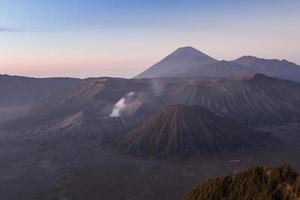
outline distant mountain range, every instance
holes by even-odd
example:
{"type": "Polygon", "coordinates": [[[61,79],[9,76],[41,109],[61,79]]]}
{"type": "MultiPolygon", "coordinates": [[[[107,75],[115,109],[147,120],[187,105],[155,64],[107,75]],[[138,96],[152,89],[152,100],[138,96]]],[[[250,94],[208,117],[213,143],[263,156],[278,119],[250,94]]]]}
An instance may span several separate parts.
{"type": "Polygon", "coordinates": [[[115,147],[122,153],[138,156],[166,157],[173,156],[189,156],[195,154],[213,153],[233,150],[265,143],[264,136],[248,127],[276,125],[296,122],[300,122],[300,83],[292,80],[298,80],[300,67],[287,61],[269,60],[246,56],[233,61],[219,61],[191,47],[185,47],[177,50],[160,62],[133,79],[113,78],[106,77],[100,78],[77,79],[69,78],[57,78],[39,79],[4,75],[0,75],[0,129],[6,131],[14,131],[34,138],[38,137],[42,140],[47,137],[47,142],[51,141],[76,140],[82,142],[87,139],[99,144],[105,143],[115,147]],[[9,116],[6,108],[11,109],[17,107],[13,114],[9,116]],[[26,111],[20,113],[20,108],[26,107],[26,111]]]}
{"type": "Polygon", "coordinates": [[[0,123],[4,121],[12,119],[17,118],[26,114],[30,110],[32,106],[40,101],[45,99],[53,95],[56,95],[74,86],[80,82],[80,79],[70,78],[33,78],[17,76],[1,75],[0,73],[0,123]]]}
{"type": "Polygon", "coordinates": [[[132,79],[104,77],[83,79],[69,78],[32,78],[16,76],[0,75],[0,129],[1,155],[0,166],[3,171],[1,186],[10,193],[20,192],[30,199],[100,199],[160,199],[179,199],[193,186],[206,178],[213,177],[232,171],[234,175],[211,179],[197,186],[185,196],[185,200],[222,200],[279,199],[300,200],[300,177],[288,164],[278,168],[254,167],[242,173],[236,173],[237,170],[256,163],[277,163],[287,159],[297,163],[299,150],[298,128],[300,121],[300,79],[299,66],[284,60],[268,60],[249,56],[245,56],[233,61],[219,61],[191,47],[185,47],[179,49],[149,69],[132,79]]]}
{"type": "MultiPolygon", "coordinates": [[[[238,79],[240,78],[177,78],[143,79],[97,78],[84,80],[75,86],[61,93],[52,96],[34,105],[28,115],[1,124],[1,128],[7,130],[21,129],[29,134],[42,137],[46,134],[57,140],[62,137],[75,139],[80,137],[80,141],[90,138],[99,143],[115,141],[115,137],[123,133],[131,132],[133,135],[139,129],[142,133],[151,126],[145,122],[165,108],[172,105],[201,106],[205,108],[199,110],[199,114],[204,113],[212,117],[206,120],[208,125],[200,126],[199,130],[204,127],[216,128],[225,125],[224,120],[215,120],[221,118],[236,123],[241,126],[273,125],[300,121],[300,83],[265,76],[260,74],[253,77],[238,79]],[[111,115],[117,110],[118,115],[111,115]],[[136,128],[139,126],[147,128],[136,128]]],[[[197,123],[203,122],[197,117],[201,121],[195,121],[195,125],[183,133],[191,132],[198,127],[197,123]]],[[[180,137],[173,128],[170,133],[176,140],[180,137]]],[[[229,128],[224,127],[220,134],[229,135],[229,128]]],[[[201,148],[187,153],[201,152],[201,148]]],[[[178,121],[179,125],[185,129],[185,125],[178,121]]],[[[169,112],[161,112],[162,117],[169,112]]],[[[156,131],[159,132],[161,128],[157,127],[156,131]]],[[[183,137],[179,141],[186,141],[183,137]]],[[[170,126],[178,123],[172,122],[170,126]]],[[[213,153],[218,149],[212,149],[213,153]]],[[[175,117],[174,120],[181,119],[175,117]]],[[[145,155],[149,154],[145,150],[145,155]]],[[[195,113],[191,112],[191,116],[195,113]]]]}
{"type": "Polygon", "coordinates": [[[295,81],[300,81],[300,66],[285,60],[269,59],[264,59],[251,56],[244,56],[232,61],[219,61],[191,47],[183,47],[178,49],[159,62],[135,77],[136,79],[147,78],[178,77],[219,77],[242,76],[251,76],[258,73],[266,75],[295,81]]]}
{"type": "Polygon", "coordinates": [[[80,82],[80,79],[70,78],[33,78],[17,76],[1,75],[0,73],[0,107],[9,106],[15,106],[32,105],[42,100],[51,96],[59,93],[75,85],[80,82]]]}

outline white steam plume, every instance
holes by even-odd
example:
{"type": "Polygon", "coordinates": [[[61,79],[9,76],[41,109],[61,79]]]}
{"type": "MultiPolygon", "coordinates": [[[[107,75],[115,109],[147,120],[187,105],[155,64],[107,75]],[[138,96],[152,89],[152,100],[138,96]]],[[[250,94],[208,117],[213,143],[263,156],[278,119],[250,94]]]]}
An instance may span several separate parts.
{"type": "Polygon", "coordinates": [[[110,115],[110,117],[120,117],[123,112],[130,114],[134,113],[141,105],[142,103],[138,100],[134,98],[135,92],[129,92],[117,102],[114,106],[112,111],[110,115]]]}

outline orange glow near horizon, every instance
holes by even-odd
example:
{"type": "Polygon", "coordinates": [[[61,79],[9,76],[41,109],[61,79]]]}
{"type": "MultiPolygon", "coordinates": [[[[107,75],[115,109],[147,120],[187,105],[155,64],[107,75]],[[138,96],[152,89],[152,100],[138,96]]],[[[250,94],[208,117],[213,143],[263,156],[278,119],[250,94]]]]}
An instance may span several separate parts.
{"type": "Polygon", "coordinates": [[[36,34],[32,33],[8,35],[4,35],[0,39],[1,44],[0,49],[0,74],[11,74],[42,77],[61,76],[85,77],[96,76],[105,76],[132,77],[159,61],[166,56],[179,47],[184,46],[192,46],[213,57],[220,60],[233,60],[244,55],[251,55],[264,58],[270,58],[285,59],[300,64],[300,59],[298,54],[300,46],[297,31],[290,32],[289,37],[283,37],[283,33],[277,31],[269,38],[266,30],[260,35],[254,33],[250,39],[249,34],[239,30],[239,34],[230,31],[226,33],[220,34],[216,32],[203,31],[192,33],[187,32],[173,33],[169,36],[165,33],[156,33],[153,35],[141,32],[137,38],[129,34],[121,36],[117,35],[113,37],[98,37],[96,33],[86,40],[82,40],[83,34],[65,33],[54,33],[36,34]]]}
{"type": "Polygon", "coordinates": [[[245,55],[250,55],[265,58],[285,59],[300,64],[300,19],[300,1],[293,0],[279,1],[199,1],[195,0],[189,1],[115,1],[105,0],[93,1],[75,0],[54,1],[46,0],[42,1],[34,0],[19,1],[15,0],[1,0],[0,5],[0,74],[14,74],[30,76],[73,76],[77,77],[98,76],[108,76],[131,77],[151,66],[178,48],[184,46],[191,46],[219,60],[232,60],[245,55]]]}

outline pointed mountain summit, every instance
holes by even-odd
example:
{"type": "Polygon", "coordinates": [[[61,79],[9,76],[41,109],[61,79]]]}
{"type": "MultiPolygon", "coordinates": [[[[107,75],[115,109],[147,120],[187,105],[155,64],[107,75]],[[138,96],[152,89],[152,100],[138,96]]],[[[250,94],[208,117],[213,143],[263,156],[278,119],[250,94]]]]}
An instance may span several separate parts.
{"type": "Polygon", "coordinates": [[[211,57],[192,47],[182,47],[180,48],[179,48],[162,60],[148,69],[136,76],[135,78],[152,78],[171,77],[175,77],[179,74],[184,74],[190,70],[188,69],[198,66],[202,65],[216,62],[217,60],[211,57]]]}
{"type": "Polygon", "coordinates": [[[206,61],[204,61],[206,58],[208,63],[209,62],[211,61],[215,61],[216,60],[211,57],[205,54],[197,49],[196,49],[192,47],[188,46],[186,47],[181,47],[176,50],[172,53],[171,52],[170,56],[177,56],[188,57],[192,58],[192,57],[196,58],[200,59],[198,58],[204,59],[203,61],[206,62],[206,61]]]}
{"type": "Polygon", "coordinates": [[[174,105],[163,109],[155,115],[136,128],[130,131],[122,138],[119,147],[120,153],[130,154],[136,156],[142,156],[165,157],[175,156],[186,157],[195,154],[204,154],[230,151],[242,148],[250,148],[264,143],[266,138],[265,134],[242,126],[215,113],[201,106],[196,106],[174,105]]]}
{"type": "Polygon", "coordinates": [[[211,57],[192,47],[181,47],[156,64],[146,70],[135,77],[136,79],[151,78],[179,77],[183,78],[200,77],[210,77],[219,78],[239,76],[251,76],[255,74],[264,74],[268,76],[300,82],[300,66],[284,59],[281,60],[277,59],[267,59],[255,57],[250,55],[241,57],[232,61],[219,61],[211,57]]]}

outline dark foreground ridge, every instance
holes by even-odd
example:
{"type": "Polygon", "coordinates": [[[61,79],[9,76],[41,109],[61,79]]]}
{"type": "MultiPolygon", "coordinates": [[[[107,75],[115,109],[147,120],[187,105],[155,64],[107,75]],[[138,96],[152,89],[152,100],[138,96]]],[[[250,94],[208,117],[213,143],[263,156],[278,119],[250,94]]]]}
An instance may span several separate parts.
{"type": "Polygon", "coordinates": [[[266,168],[258,166],[251,168],[244,172],[231,176],[227,176],[211,179],[197,186],[194,190],[187,194],[184,200],[253,200],[251,199],[260,200],[296,200],[300,199],[300,177],[289,164],[285,164],[280,167],[274,167],[266,168]]]}
{"type": "Polygon", "coordinates": [[[166,157],[173,156],[187,157],[193,154],[198,154],[217,153],[225,151],[232,151],[241,148],[249,148],[263,144],[268,136],[264,133],[255,131],[251,129],[242,126],[230,120],[228,120],[216,114],[201,106],[195,106],[175,105],[163,109],[157,114],[131,131],[122,138],[119,147],[120,153],[130,154],[136,156],[166,157]]]}

